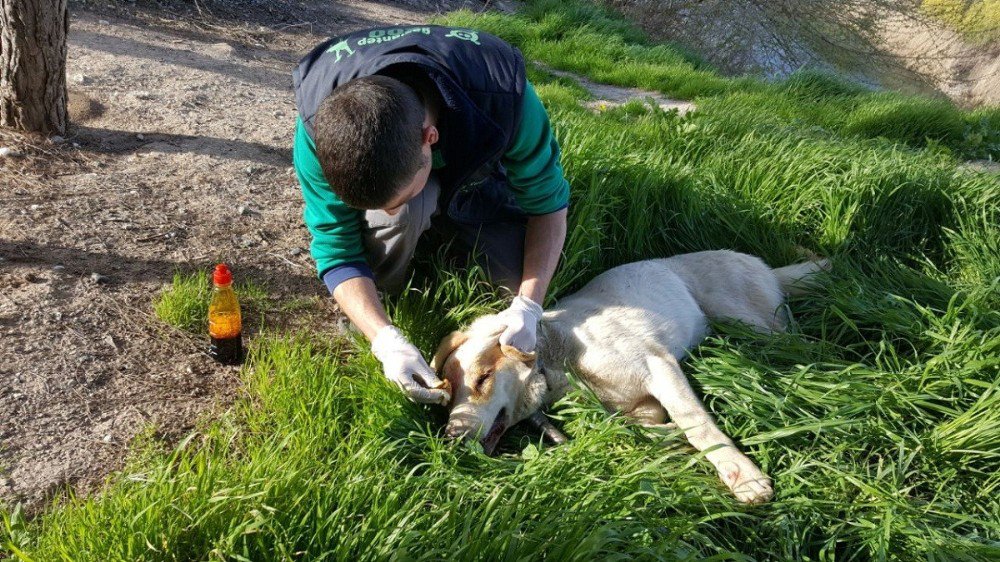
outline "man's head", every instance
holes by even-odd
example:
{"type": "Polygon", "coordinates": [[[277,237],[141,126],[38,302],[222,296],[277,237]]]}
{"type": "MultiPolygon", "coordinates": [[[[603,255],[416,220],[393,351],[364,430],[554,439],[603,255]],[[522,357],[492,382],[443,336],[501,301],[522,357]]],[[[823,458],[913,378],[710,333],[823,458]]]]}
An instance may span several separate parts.
{"type": "Polygon", "coordinates": [[[415,90],[399,80],[385,76],[370,76],[352,80],[336,88],[320,107],[315,118],[315,140],[317,155],[323,171],[335,193],[349,206],[361,209],[381,209],[393,214],[407,201],[418,194],[426,183],[431,167],[431,147],[438,139],[438,131],[430,121],[425,105],[415,90]]]}

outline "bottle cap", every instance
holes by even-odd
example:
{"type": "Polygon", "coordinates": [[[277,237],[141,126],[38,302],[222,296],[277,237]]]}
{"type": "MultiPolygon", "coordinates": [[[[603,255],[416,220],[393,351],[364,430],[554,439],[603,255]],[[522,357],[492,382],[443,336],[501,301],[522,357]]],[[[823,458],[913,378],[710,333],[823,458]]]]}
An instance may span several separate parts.
{"type": "Polygon", "coordinates": [[[216,265],[213,275],[214,284],[219,285],[224,285],[232,283],[232,274],[226,264],[221,263],[216,265]]]}

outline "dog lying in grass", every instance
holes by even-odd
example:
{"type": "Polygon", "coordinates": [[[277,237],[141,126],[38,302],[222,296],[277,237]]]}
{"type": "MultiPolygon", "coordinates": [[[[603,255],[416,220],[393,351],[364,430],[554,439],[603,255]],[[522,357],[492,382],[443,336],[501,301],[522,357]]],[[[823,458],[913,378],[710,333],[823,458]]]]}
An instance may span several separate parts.
{"type": "Polygon", "coordinates": [[[430,365],[445,377],[453,395],[446,432],[451,437],[478,437],[489,455],[507,428],[530,417],[558,442],[558,431],[542,422],[541,409],[564,395],[570,384],[563,369],[570,369],[593,391],[606,408],[620,411],[645,426],[674,426],[666,423],[668,416],[697,450],[704,451],[724,482],[741,502],[760,503],[772,498],[771,480],[721,432],[690,386],[678,362],[708,334],[709,320],[726,319],[743,322],[763,332],[784,331],[787,321],[783,305],[784,295],[804,292],[809,285],[807,277],[828,267],[826,261],[810,261],[773,270],[756,257],[730,251],[706,251],[626,264],[603,273],[544,313],[539,328],[537,350],[531,355],[498,343],[503,327],[494,314],[477,319],[465,331],[453,332],[442,341],[430,365]]]}

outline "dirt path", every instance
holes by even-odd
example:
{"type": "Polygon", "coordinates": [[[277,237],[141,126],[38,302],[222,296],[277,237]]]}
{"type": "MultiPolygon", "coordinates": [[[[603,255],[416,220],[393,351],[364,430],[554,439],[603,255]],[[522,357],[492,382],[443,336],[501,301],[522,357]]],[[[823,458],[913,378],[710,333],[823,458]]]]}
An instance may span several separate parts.
{"type": "Polygon", "coordinates": [[[222,16],[194,19],[167,11],[94,11],[87,6],[72,5],[68,69],[74,126],[63,143],[54,143],[0,132],[0,144],[17,155],[0,156],[0,364],[0,500],[36,507],[68,486],[86,492],[122,464],[129,440],[146,426],[171,439],[190,428],[199,415],[225,404],[239,388],[235,371],[212,363],[204,354],[204,342],[166,328],[151,316],[151,300],[176,271],[206,270],[219,259],[231,263],[237,276],[264,284],[275,302],[307,301],[306,310],[291,316],[268,310],[267,326],[279,328],[307,324],[316,331],[335,330],[336,313],[312,269],[298,188],[290,167],[290,144],[296,114],[289,76],[296,61],[325,36],[368,25],[422,22],[440,10],[452,9],[461,2],[311,2],[291,4],[251,3],[233,10],[239,19],[222,16]]]}
{"type": "Polygon", "coordinates": [[[658,92],[636,88],[630,88],[594,82],[581,75],[555,69],[539,63],[535,63],[540,69],[559,77],[571,79],[575,81],[595,98],[588,101],[584,104],[591,109],[603,109],[609,107],[615,107],[634,100],[641,100],[654,104],[664,111],[676,110],[681,116],[696,109],[695,103],[688,101],[670,99],[658,92]]]}

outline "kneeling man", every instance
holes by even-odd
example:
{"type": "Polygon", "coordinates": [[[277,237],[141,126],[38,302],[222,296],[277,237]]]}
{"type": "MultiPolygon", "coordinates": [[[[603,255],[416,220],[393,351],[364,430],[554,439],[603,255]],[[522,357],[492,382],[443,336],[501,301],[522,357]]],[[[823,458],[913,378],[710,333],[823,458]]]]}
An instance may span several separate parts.
{"type": "Polygon", "coordinates": [[[387,377],[397,383],[415,402],[446,404],[451,396],[420,353],[388,319],[375,287],[394,292],[404,285],[419,237],[434,223],[480,261],[492,280],[516,293],[510,307],[501,313],[507,324],[500,343],[533,352],[544,298],[565,241],[569,188],[559,161],[560,150],[551,132],[546,112],[525,74],[524,60],[517,49],[490,34],[437,26],[363,30],[323,42],[306,56],[293,73],[299,117],[294,144],[294,164],[305,202],[304,220],[312,236],[311,249],[319,274],[348,318],[368,337],[387,377]]]}

